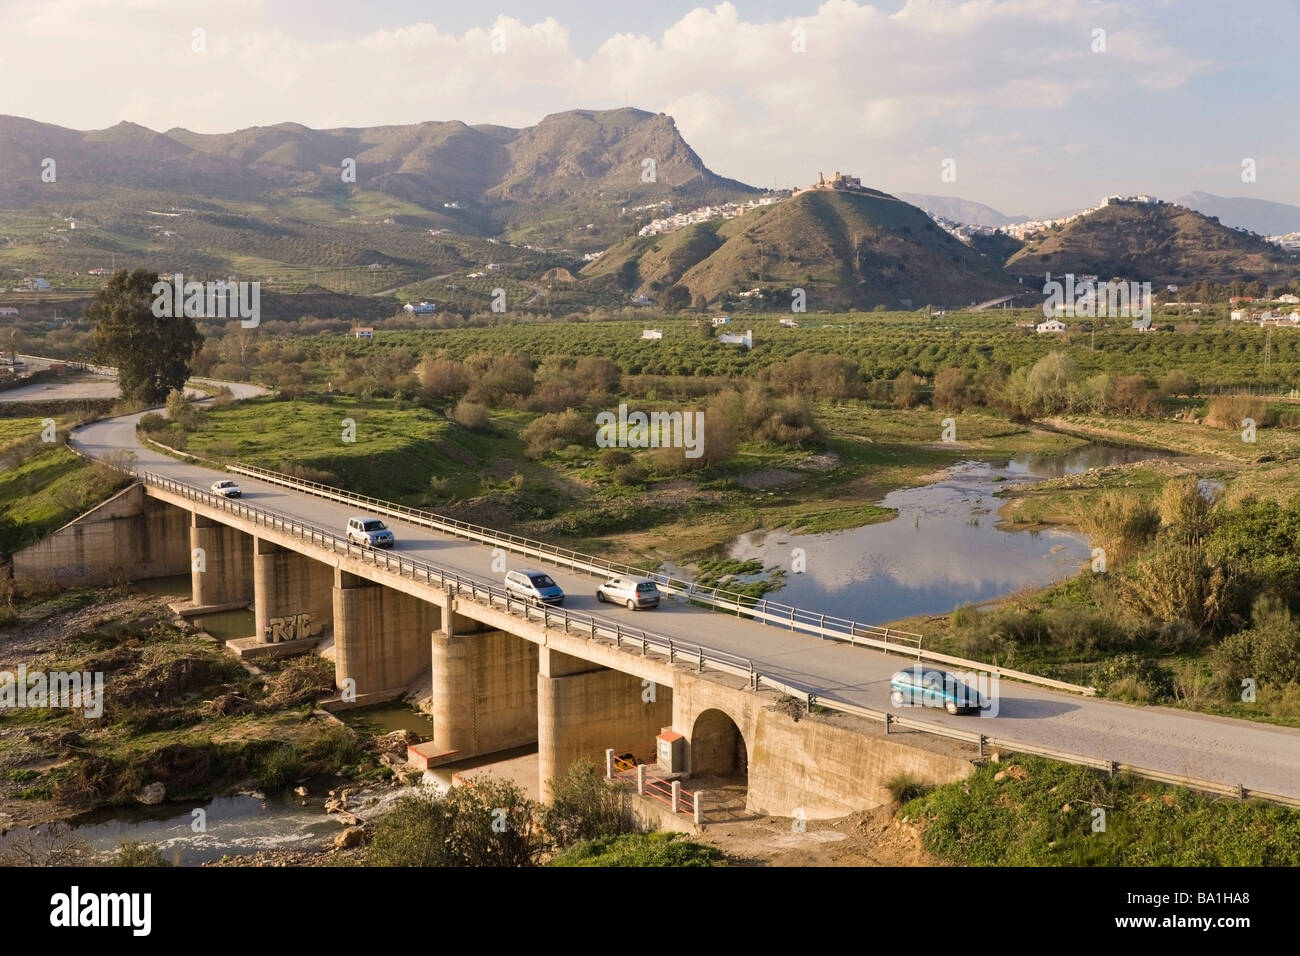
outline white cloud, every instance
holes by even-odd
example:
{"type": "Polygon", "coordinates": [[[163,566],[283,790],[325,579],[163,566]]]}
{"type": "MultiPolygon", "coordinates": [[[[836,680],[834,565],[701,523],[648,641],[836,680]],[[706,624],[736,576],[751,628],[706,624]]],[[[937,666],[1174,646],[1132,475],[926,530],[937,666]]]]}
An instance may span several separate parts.
{"type": "Polygon", "coordinates": [[[312,40],[275,29],[261,0],[231,0],[219,10],[200,0],[16,0],[9,4],[0,50],[7,76],[31,78],[6,88],[0,110],[79,128],[99,128],[126,119],[159,129],[182,126],[205,133],[292,120],[311,126],[395,124],[437,119],[524,126],[561,109],[634,105],[670,113],[705,162],[723,174],[762,183],[804,181],[822,167],[866,171],[889,188],[935,191],[939,183],[928,153],[970,158],[963,168],[996,168],[1053,143],[1051,135],[1030,136],[1008,149],[989,136],[1008,132],[1004,124],[1048,126],[1038,112],[1089,109],[1139,90],[1165,93],[1210,68],[1205,60],[1187,56],[1159,35],[1140,3],[1071,0],[911,0],[894,14],[851,0],[826,0],[813,14],[760,23],[747,21],[731,2],[693,9],[657,38],[620,32],[585,58],[577,53],[565,25],[549,18],[530,23],[504,17],[457,36],[426,22],[364,32],[350,39],[312,40]],[[1107,28],[1107,53],[1091,53],[1091,30],[1107,28]],[[207,53],[191,52],[191,30],[206,29],[207,53]],[[791,30],[805,30],[807,53],[791,50],[791,30]],[[507,50],[493,53],[492,29],[504,30],[507,50]]]}

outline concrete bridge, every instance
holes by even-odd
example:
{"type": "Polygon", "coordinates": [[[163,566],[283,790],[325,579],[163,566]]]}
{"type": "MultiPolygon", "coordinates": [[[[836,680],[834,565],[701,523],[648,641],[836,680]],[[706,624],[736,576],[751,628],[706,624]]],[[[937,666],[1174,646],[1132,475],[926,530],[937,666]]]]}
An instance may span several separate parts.
{"type": "Polygon", "coordinates": [[[700,777],[742,782],[748,809],[782,815],[832,816],[886,802],[889,777],[903,770],[937,783],[969,774],[975,751],[923,730],[976,739],[1000,736],[1103,766],[1119,763],[1256,791],[1300,798],[1300,735],[1293,730],[1154,707],[1138,707],[1003,681],[997,718],[954,717],[931,711],[886,725],[851,715],[888,709],[888,676],[903,663],[898,657],[672,601],[651,613],[609,609],[594,599],[595,578],[577,571],[549,569],[570,597],[563,610],[534,608],[505,597],[490,546],[391,519],[398,544],[391,553],[349,546],[343,538],[346,519],[360,508],[242,476],[243,500],[231,501],[206,492],[212,481],[229,475],[141,448],[132,416],[86,425],[73,439],[81,452],[99,457],[128,448],[136,453],[142,482],[13,558],[19,580],[81,582],[191,574],[193,604],[204,609],[253,606],[259,634],[278,644],[332,637],[337,685],[360,703],[398,696],[422,681],[431,685],[435,737],[425,756],[433,763],[537,744],[541,790],[579,756],[601,763],[607,749],[653,758],[661,731],[681,734],[683,751],[674,767],[697,786],[700,777]],[[808,713],[807,694],[844,712],[827,716],[808,713]]]}

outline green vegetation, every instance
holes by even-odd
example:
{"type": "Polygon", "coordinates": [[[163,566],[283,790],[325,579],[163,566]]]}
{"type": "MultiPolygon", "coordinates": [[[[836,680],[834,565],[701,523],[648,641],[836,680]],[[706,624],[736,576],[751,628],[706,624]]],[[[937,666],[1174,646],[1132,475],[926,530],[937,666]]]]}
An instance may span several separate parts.
{"type": "Polygon", "coordinates": [[[168,867],[172,865],[163,855],[160,849],[156,845],[133,841],[120,843],[114,857],[114,865],[120,867],[168,867]]]}
{"type": "Polygon", "coordinates": [[[580,843],[553,858],[547,865],[557,867],[693,867],[726,865],[725,856],[717,849],[688,839],[679,833],[656,832],[631,834],[603,838],[580,843]]]}
{"type": "Polygon", "coordinates": [[[119,388],[124,401],[157,405],[169,392],[182,388],[190,374],[190,363],[203,345],[203,338],[180,302],[173,303],[169,314],[159,317],[153,309],[155,298],[153,288],[158,281],[158,274],[142,269],[133,272],[119,271],[98,291],[85,311],[85,319],[93,324],[91,351],[96,363],[117,367],[119,388]]]}
{"type": "Polygon", "coordinates": [[[252,676],[219,645],[176,627],[162,602],[144,602],[111,590],[70,592],[19,602],[9,623],[0,628],[7,646],[22,648],[35,627],[68,629],[77,612],[93,607],[97,614],[38,659],[43,670],[103,673],[102,716],[89,716],[77,709],[22,709],[6,715],[6,723],[24,730],[0,740],[0,799],[53,802],[47,813],[64,814],[100,806],[134,803],[137,792],[150,783],[163,783],[168,799],[194,799],[221,793],[257,778],[265,787],[284,787],[301,777],[337,773],[364,775],[378,764],[361,750],[351,731],[311,716],[315,700],[331,692],[334,672],[329,662],[311,655],[266,663],[262,677],[252,676]],[[60,761],[34,777],[23,771],[56,755],[60,761]]]}
{"type": "Polygon", "coordinates": [[[1300,811],[1252,800],[1241,802],[1151,783],[1124,774],[1112,779],[1088,769],[1020,755],[1012,763],[985,763],[966,781],[941,786],[901,806],[898,815],[921,823],[923,847],[950,864],[969,866],[1300,866],[1300,811]]]}

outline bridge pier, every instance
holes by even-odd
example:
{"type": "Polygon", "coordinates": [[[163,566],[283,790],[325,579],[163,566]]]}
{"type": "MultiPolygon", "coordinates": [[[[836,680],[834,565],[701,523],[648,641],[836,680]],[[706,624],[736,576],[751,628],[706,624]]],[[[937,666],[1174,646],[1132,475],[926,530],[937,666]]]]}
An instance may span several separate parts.
{"type": "Polygon", "coordinates": [[[190,527],[192,602],[196,608],[225,607],[250,603],[254,600],[252,535],[193,512],[190,527]]]}
{"type": "Polygon", "coordinates": [[[336,687],[344,689],[346,680],[351,680],[358,699],[371,695],[385,695],[403,691],[428,668],[430,659],[429,643],[431,634],[441,626],[442,611],[438,606],[397,590],[376,584],[340,569],[335,569],[332,602],[336,687]]]}
{"type": "Polygon", "coordinates": [[[457,759],[491,753],[537,742],[538,738],[538,646],[524,639],[504,631],[485,629],[461,615],[452,615],[452,631],[438,630],[432,636],[432,702],[434,730],[433,749],[440,752],[457,751],[457,759]],[[480,630],[462,634],[460,627],[474,623],[480,630]]]}
{"type": "Polygon", "coordinates": [[[264,539],[255,538],[253,553],[253,583],[256,627],[254,633],[261,642],[275,642],[319,636],[332,625],[334,568],[295,551],[289,550],[264,539]]]}
{"type": "Polygon", "coordinates": [[[655,760],[657,735],[673,721],[673,688],[643,680],[634,675],[606,668],[543,646],[539,654],[538,693],[538,717],[539,776],[542,794],[549,794],[549,782],[564,774],[573,762],[586,758],[601,767],[605,749],[612,748],[619,753],[630,752],[647,761],[655,760]]]}

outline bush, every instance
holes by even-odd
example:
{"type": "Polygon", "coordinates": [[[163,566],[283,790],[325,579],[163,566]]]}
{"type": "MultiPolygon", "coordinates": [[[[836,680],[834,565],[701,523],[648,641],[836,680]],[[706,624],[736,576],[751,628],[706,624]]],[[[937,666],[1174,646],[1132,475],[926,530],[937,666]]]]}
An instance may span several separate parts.
{"type": "Polygon", "coordinates": [[[1221,396],[1210,398],[1204,417],[1206,425],[1234,430],[1242,427],[1242,419],[1251,418],[1258,427],[1266,427],[1275,423],[1275,419],[1266,402],[1261,399],[1243,395],[1221,396]]]}
{"type": "Polygon", "coordinates": [[[545,845],[534,821],[538,808],[515,783],[481,775],[436,797],[402,797],[375,822],[373,835],[365,859],[370,866],[437,867],[534,866],[545,845]]]}
{"type": "Polygon", "coordinates": [[[644,482],[646,475],[641,466],[633,462],[615,468],[612,475],[615,484],[622,486],[628,486],[639,485],[644,482]]]}
{"type": "Polygon", "coordinates": [[[1166,699],[1173,695],[1173,674],[1153,660],[1134,654],[1121,654],[1103,664],[1094,672],[1093,681],[1098,690],[1112,697],[1148,702],[1166,699]]]}
{"type": "Polygon", "coordinates": [[[600,454],[600,462],[603,467],[611,471],[621,466],[631,464],[634,460],[634,456],[629,452],[620,448],[607,448],[600,454]]]}
{"type": "Polygon", "coordinates": [[[886,787],[897,803],[902,804],[928,793],[933,787],[908,772],[899,772],[891,777],[886,783],[886,787]]]}
{"type": "Polygon", "coordinates": [[[1077,516],[1080,527],[1092,540],[1093,544],[1105,550],[1108,567],[1112,570],[1126,563],[1151,542],[1159,528],[1160,518],[1155,508],[1136,495],[1108,490],[1097,500],[1081,508],[1077,516]]]}
{"type": "Polygon", "coordinates": [[[960,413],[968,402],[968,394],[970,387],[969,377],[965,371],[957,368],[944,368],[936,374],[934,383],[933,404],[935,408],[960,413]]]}
{"type": "Polygon", "coordinates": [[[1181,369],[1174,369],[1167,372],[1160,380],[1159,388],[1162,395],[1169,397],[1190,396],[1195,395],[1199,388],[1199,384],[1193,376],[1181,369]]]}
{"type": "Polygon", "coordinates": [[[480,403],[462,399],[458,403],[451,415],[452,420],[469,430],[481,432],[487,430],[490,425],[486,406],[480,403]]]}
{"type": "Polygon", "coordinates": [[[169,867],[173,865],[166,859],[156,845],[141,842],[130,841],[119,844],[113,859],[113,865],[119,867],[169,867]]]}
{"type": "Polygon", "coordinates": [[[302,774],[302,763],[296,748],[291,744],[284,743],[274,748],[263,757],[257,776],[261,787],[266,790],[282,790],[302,774]]]}
{"type": "Polygon", "coordinates": [[[566,848],[582,841],[616,836],[634,830],[626,793],[621,785],[607,781],[593,762],[581,760],[572,764],[563,776],[550,782],[552,802],[543,815],[543,827],[550,838],[559,848],[566,848]]]}
{"type": "Polygon", "coordinates": [[[169,420],[164,416],[155,412],[149,412],[142,416],[138,423],[138,428],[146,434],[151,436],[160,432],[166,431],[170,426],[169,420]]]}
{"type": "Polygon", "coordinates": [[[595,428],[592,419],[572,408],[563,412],[542,415],[523,429],[520,434],[525,443],[525,453],[532,458],[539,458],[547,453],[570,444],[589,444],[594,442],[595,428]]]}

